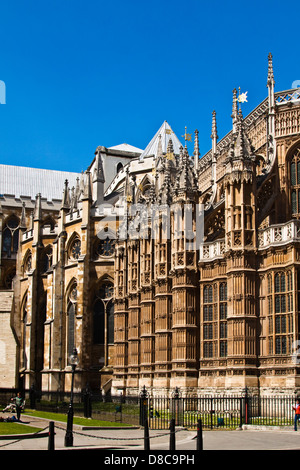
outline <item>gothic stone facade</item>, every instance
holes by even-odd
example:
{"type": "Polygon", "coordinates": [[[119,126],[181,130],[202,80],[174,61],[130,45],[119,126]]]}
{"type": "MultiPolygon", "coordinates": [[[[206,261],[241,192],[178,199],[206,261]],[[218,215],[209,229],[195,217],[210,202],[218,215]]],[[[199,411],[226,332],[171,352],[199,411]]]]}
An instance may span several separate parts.
{"type": "MultiPolygon", "coordinates": [[[[17,354],[16,374],[27,388],[34,384],[44,390],[68,390],[70,386],[69,354],[75,346],[80,354],[74,387],[81,390],[87,384],[106,393],[137,394],[144,385],[155,394],[169,393],[178,386],[183,394],[241,392],[245,387],[261,394],[292,392],[300,389],[298,346],[299,337],[300,247],[300,89],[274,93],[273,60],[269,55],[267,88],[269,96],[247,116],[243,117],[236,90],[233,91],[232,130],[218,142],[215,111],[212,120],[212,149],[200,159],[198,134],[195,130],[193,156],[189,155],[168,124],[164,123],[143,152],[128,156],[128,160],[111,181],[105,183],[104,163],[108,161],[107,149],[99,146],[92,163],[72,191],[66,183],[61,204],[51,213],[38,194],[31,218],[24,207],[13,208],[2,219],[2,246],[6,246],[9,229],[13,248],[13,231],[18,228],[19,242],[15,276],[11,287],[8,274],[3,292],[12,292],[11,323],[17,354]],[[8,228],[12,215],[19,217],[15,229],[8,228]]],[[[9,273],[11,260],[6,252],[2,259],[2,273],[9,273]]]]}

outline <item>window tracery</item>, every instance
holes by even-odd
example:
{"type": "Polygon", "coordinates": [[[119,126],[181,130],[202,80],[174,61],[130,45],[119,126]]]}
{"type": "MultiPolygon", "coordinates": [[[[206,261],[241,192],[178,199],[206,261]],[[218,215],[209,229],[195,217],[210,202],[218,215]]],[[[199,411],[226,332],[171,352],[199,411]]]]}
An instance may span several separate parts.
{"type": "Polygon", "coordinates": [[[18,248],[19,238],[19,219],[13,214],[7,221],[3,230],[2,237],[3,238],[2,247],[3,252],[9,257],[13,254],[17,252],[18,248]]]}
{"type": "Polygon", "coordinates": [[[227,356],[227,282],[222,282],[213,284],[205,285],[203,291],[203,354],[204,358],[210,358],[218,356],[223,357],[227,356]]]}
{"type": "Polygon", "coordinates": [[[79,258],[81,254],[81,239],[80,241],[79,237],[75,237],[73,241],[70,244],[68,252],[68,256],[70,260],[77,261],[79,258]]]}
{"type": "Polygon", "coordinates": [[[109,344],[113,343],[114,339],[114,305],[112,300],[114,292],[114,287],[112,283],[108,282],[103,282],[97,291],[96,291],[94,304],[93,307],[93,340],[94,344],[109,344]],[[106,338],[105,335],[105,330],[106,332],[106,338]]]}
{"type": "Polygon", "coordinates": [[[32,255],[30,251],[25,255],[24,259],[23,268],[24,274],[29,273],[32,269],[32,255]]]}
{"type": "Polygon", "coordinates": [[[286,272],[277,272],[274,274],[273,283],[271,283],[271,277],[268,275],[268,313],[269,319],[268,323],[269,333],[269,354],[281,355],[290,354],[291,350],[293,329],[293,279],[291,269],[286,272]]]}
{"type": "Polygon", "coordinates": [[[71,287],[69,291],[67,302],[67,321],[68,341],[67,345],[68,357],[73,352],[75,345],[75,324],[77,308],[77,285],[75,282],[71,287]]]}
{"type": "Polygon", "coordinates": [[[105,239],[101,239],[97,242],[95,250],[95,257],[98,258],[99,256],[110,257],[114,255],[115,249],[116,240],[111,238],[107,236],[105,239]]]}

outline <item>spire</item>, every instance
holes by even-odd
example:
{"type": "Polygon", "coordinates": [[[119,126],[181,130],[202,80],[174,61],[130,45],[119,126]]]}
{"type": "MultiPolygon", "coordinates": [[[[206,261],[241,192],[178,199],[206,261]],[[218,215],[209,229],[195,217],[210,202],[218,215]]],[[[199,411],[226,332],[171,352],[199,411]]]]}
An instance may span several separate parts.
{"type": "Polygon", "coordinates": [[[235,130],[232,135],[232,139],[228,155],[228,160],[248,160],[254,158],[253,153],[253,149],[245,128],[243,117],[241,109],[237,112],[236,121],[234,124],[235,130]]]}
{"type": "Polygon", "coordinates": [[[40,221],[42,219],[42,215],[41,198],[41,193],[39,193],[36,197],[36,199],[34,211],[34,220],[36,221],[40,221]]]}
{"type": "Polygon", "coordinates": [[[273,86],[274,88],[275,80],[274,82],[273,64],[272,59],[272,55],[270,52],[268,55],[268,76],[267,85],[268,87],[273,86]]]}
{"type": "Polygon", "coordinates": [[[158,159],[161,155],[162,157],[163,152],[162,147],[162,138],[160,133],[158,137],[157,153],[157,157],[158,159]]]}
{"type": "Polygon", "coordinates": [[[65,180],[65,185],[63,193],[62,204],[62,209],[69,209],[70,205],[70,198],[69,191],[68,180],[65,180]]]}
{"type": "Polygon", "coordinates": [[[194,168],[191,164],[187,148],[185,147],[180,149],[180,158],[178,163],[178,167],[175,188],[178,195],[178,191],[186,193],[189,197],[195,190],[197,186],[196,181],[196,173],[194,168]]]}
{"type": "MultiPolygon", "coordinates": [[[[272,55],[273,54],[269,53],[268,58],[268,78],[267,82],[268,94],[268,102],[269,106],[268,113],[269,114],[268,119],[268,131],[270,137],[271,135],[271,139],[275,139],[275,106],[274,85],[275,85],[273,69],[272,55]]],[[[268,155],[268,160],[270,159],[268,155]]]]}
{"type": "Polygon", "coordinates": [[[214,156],[216,152],[217,138],[218,140],[217,130],[216,117],[216,113],[214,110],[212,113],[212,132],[211,136],[212,142],[212,152],[214,156]]]}
{"type": "Polygon", "coordinates": [[[197,129],[195,131],[194,149],[194,165],[196,172],[198,171],[199,163],[199,158],[200,154],[199,149],[199,144],[198,135],[199,133],[197,129]]]}
{"type": "Polygon", "coordinates": [[[126,175],[124,187],[124,192],[125,204],[129,204],[133,202],[132,199],[131,189],[129,179],[129,165],[127,165],[126,170],[126,175]]]}
{"type": "Polygon", "coordinates": [[[75,196],[75,206],[77,207],[78,202],[80,198],[80,192],[79,177],[76,178],[75,196]]]}
{"type": "Polygon", "coordinates": [[[232,116],[231,114],[233,125],[233,133],[236,133],[236,127],[238,115],[238,111],[237,96],[237,91],[235,88],[233,91],[233,97],[232,112],[232,116]]]}
{"type": "Polygon", "coordinates": [[[158,199],[160,203],[165,204],[170,204],[172,200],[172,191],[173,187],[171,179],[171,169],[172,163],[174,159],[174,152],[173,143],[171,138],[169,138],[166,155],[161,160],[161,165],[159,169],[162,179],[161,186],[159,192],[158,199]]]}
{"type": "Polygon", "coordinates": [[[73,186],[71,190],[71,194],[70,205],[71,213],[75,208],[76,204],[75,187],[73,186]]]}
{"type": "Polygon", "coordinates": [[[85,175],[84,188],[82,196],[82,200],[90,200],[91,198],[92,193],[91,189],[90,172],[88,171],[86,171],[85,175]]]}
{"type": "Polygon", "coordinates": [[[26,229],[26,216],[25,207],[25,203],[23,200],[22,205],[22,209],[20,221],[20,228],[22,229],[26,229]]]}
{"type": "Polygon", "coordinates": [[[95,166],[93,176],[93,182],[99,182],[104,183],[105,181],[104,173],[103,169],[103,165],[101,156],[100,149],[96,149],[98,150],[94,153],[96,154],[95,161],[95,166]]]}
{"type": "Polygon", "coordinates": [[[168,142],[167,150],[167,154],[170,155],[174,153],[173,143],[171,137],[168,142]]]}

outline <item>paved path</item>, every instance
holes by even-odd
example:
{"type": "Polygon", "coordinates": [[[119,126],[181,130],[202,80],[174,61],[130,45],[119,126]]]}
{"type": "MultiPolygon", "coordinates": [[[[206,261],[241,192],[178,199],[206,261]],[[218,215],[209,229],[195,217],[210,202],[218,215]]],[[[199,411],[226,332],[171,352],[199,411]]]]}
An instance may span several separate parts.
{"type": "MultiPolygon", "coordinates": [[[[203,450],[300,450],[300,428],[296,433],[292,428],[272,430],[203,431],[203,450]]],[[[55,422],[55,450],[86,450],[105,449],[109,452],[115,450],[144,450],[144,429],[105,429],[85,428],[75,425],[73,427],[73,447],[66,448],[64,444],[67,423],[55,422]]],[[[48,450],[48,437],[31,439],[21,439],[17,436],[9,440],[0,440],[0,450],[48,450]]],[[[196,431],[190,431],[183,429],[176,429],[176,451],[196,451],[196,431]]],[[[150,430],[150,450],[169,450],[169,431],[150,430]]],[[[49,430],[49,421],[31,416],[21,415],[22,423],[41,428],[44,432],[49,430]]]]}

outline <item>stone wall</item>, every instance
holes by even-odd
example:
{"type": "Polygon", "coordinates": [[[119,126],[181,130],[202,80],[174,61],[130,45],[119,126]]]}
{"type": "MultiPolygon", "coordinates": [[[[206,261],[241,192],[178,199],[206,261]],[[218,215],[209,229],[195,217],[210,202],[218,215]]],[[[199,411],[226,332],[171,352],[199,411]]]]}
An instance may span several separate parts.
{"type": "Polygon", "coordinates": [[[13,291],[0,291],[0,383],[1,388],[14,388],[17,386],[16,381],[16,375],[17,345],[10,325],[11,313],[13,301],[13,291]]]}

